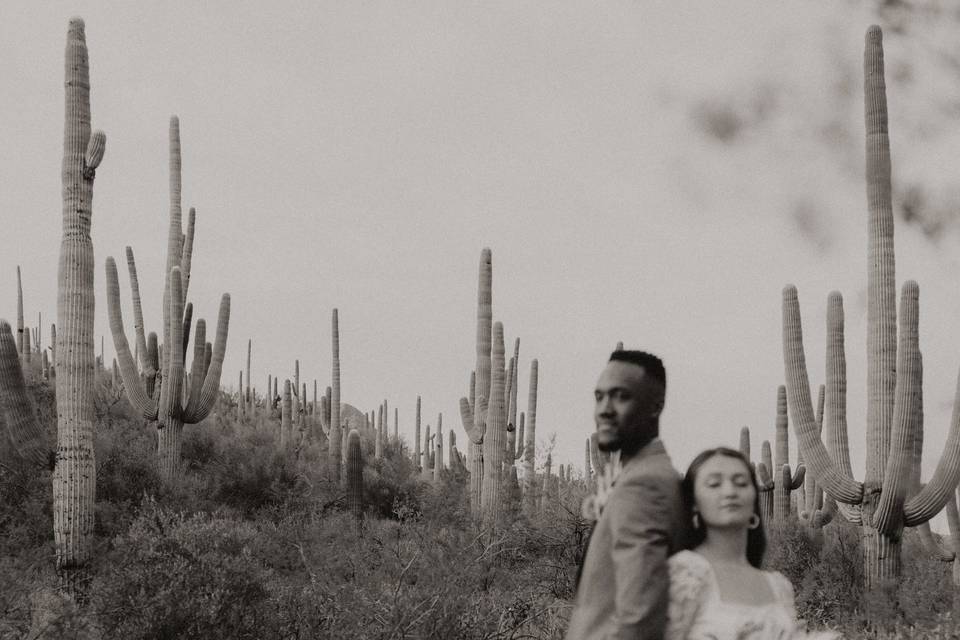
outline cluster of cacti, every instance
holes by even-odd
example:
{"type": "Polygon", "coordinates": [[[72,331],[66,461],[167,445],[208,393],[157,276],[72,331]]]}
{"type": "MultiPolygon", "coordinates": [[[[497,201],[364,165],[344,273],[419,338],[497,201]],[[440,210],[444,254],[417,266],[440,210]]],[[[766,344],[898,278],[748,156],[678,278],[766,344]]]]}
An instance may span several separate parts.
{"type": "MultiPolygon", "coordinates": [[[[230,295],[223,294],[220,306],[216,339],[212,348],[206,341],[206,325],[203,319],[198,320],[195,327],[193,364],[188,379],[185,363],[192,317],[192,304],[185,301],[189,285],[195,222],[195,209],[190,209],[186,234],[182,230],[181,187],[181,154],[179,120],[175,115],[169,122],[170,207],[163,305],[163,341],[159,355],[160,368],[155,373],[149,365],[141,370],[132,357],[124,330],[119,297],[119,285],[115,261],[109,256],[106,265],[109,320],[124,386],[131,405],[148,420],[157,420],[158,442],[158,463],[161,475],[170,481],[181,473],[180,451],[183,424],[196,424],[208,415],[217,396],[226,346],[230,309],[230,295]],[[142,375],[154,376],[153,393],[147,393],[150,385],[143,382],[142,375]]],[[[133,272],[132,252],[128,251],[128,262],[133,272]]],[[[142,326],[138,329],[137,344],[141,344],[142,326]]]]}
{"type": "Polygon", "coordinates": [[[791,493],[803,487],[805,468],[799,464],[796,473],[791,473],[789,462],[789,449],[786,387],[781,385],[777,391],[777,405],[775,427],[775,454],[771,461],[769,443],[765,441],[762,448],[763,460],[756,468],[757,477],[761,490],[761,517],[768,516],[767,521],[784,525],[793,513],[791,497],[791,493]],[[772,497],[772,519],[769,513],[764,513],[772,497]],[[772,492],[771,496],[766,494],[772,492]]]}
{"type": "Polygon", "coordinates": [[[478,281],[476,351],[476,366],[471,375],[468,396],[460,399],[461,420],[468,439],[468,464],[471,510],[475,518],[481,518],[487,527],[493,527],[501,515],[501,489],[510,476],[509,470],[517,459],[524,458],[523,494],[530,513],[535,508],[528,503],[537,490],[534,471],[537,361],[533,361],[531,371],[530,406],[527,413],[529,425],[518,441],[516,432],[517,384],[519,365],[519,338],[514,342],[514,355],[508,364],[505,360],[505,349],[502,323],[492,321],[492,254],[486,247],[481,253],[478,281]]]}
{"type": "MultiPolygon", "coordinates": [[[[890,155],[880,27],[872,26],[866,34],[864,61],[865,82],[866,158],[869,230],[867,305],[868,309],[867,458],[865,482],[853,480],[845,451],[837,450],[831,457],[818,434],[811,402],[802,338],[797,290],[790,284],[783,291],[783,347],[790,409],[805,462],[828,497],[848,506],[840,512],[861,527],[866,586],[878,586],[900,575],[900,549],[903,526],[916,526],[928,521],[949,502],[960,478],[960,387],[956,396],[950,434],[933,477],[917,494],[907,498],[914,458],[913,442],[918,427],[920,355],[918,341],[918,285],[910,280],[903,284],[899,309],[899,327],[895,299],[893,221],[890,181],[890,155]]],[[[837,414],[845,408],[845,380],[836,373],[846,368],[836,361],[843,358],[841,341],[839,354],[835,349],[828,350],[825,423],[838,442],[846,439],[845,417],[837,414]]],[[[832,294],[835,318],[827,317],[843,327],[839,294],[832,294]]]]}

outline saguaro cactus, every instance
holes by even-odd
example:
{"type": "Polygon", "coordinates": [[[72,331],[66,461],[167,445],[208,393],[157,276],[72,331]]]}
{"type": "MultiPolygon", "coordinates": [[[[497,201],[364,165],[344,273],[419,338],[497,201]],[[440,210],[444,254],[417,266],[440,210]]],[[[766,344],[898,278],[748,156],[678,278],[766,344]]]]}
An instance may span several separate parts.
{"type": "Polygon", "coordinates": [[[330,403],[330,417],[329,450],[330,470],[334,481],[339,482],[340,478],[342,439],[340,420],[340,404],[341,392],[338,309],[333,309],[332,314],[332,389],[330,403]]]}
{"type": "MultiPolygon", "coordinates": [[[[119,285],[115,260],[108,256],[106,266],[108,315],[118,362],[129,403],[148,420],[156,420],[158,432],[158,465],[161,476],[169,481],[180,475],[182,431],[184,424],[197,424],[209,414],[217,398],[226,346],[230,311],[230,295],[225,293],[221,298],[215,342],[212,348],[206,341],[206,322],[200,318],[195,324],[194,355],[189,377],[189,386],[185,386],[185,361],[192,318],[192,305],[185,302],[189,284],[196,213],[190,209],[186,234],[182,230],[180,133],[178,117],[171,116],[169,130],[170,204],[165,281],[163,296],[163,348],[159,349],[157,373],[151,391],[149,378],[144,382],[132,357],[124,330],[119,298],[119,285]]],[[[132,254],[128,253],[128,266],[135,272],[131,258],[132,254]]],[[[152,358],[152,344],[147,344],[148,358],[152,358]]],[[[149,374],[153,368],[149,362],[144,371],[149,374]]]]}
{"type": "Polygon", "coordinates": [[[34,408],[27,394],[23,373],[11,327],[5,320],[0,320],[0,407],[3,411],[5,427],[0,422],[0,428],[5,428],[10,442],[17,456],[29,464],[42,467],[50,466],[52,446],[37,419],[34,408]]]}
{"type": "MultiPolygon", "coordinates": [[[[911,439],[916,429],[918,379],[920,363],[918,341],[918,285],[911,280],[904,283],[901,294],[898,347],[897,340],[894,269],[893,218],[890,190],[890,156],[883,65],[882,36],[879,27],[871,26],[865,37],[864,74],[869,245],[868,258],[868,358],[867,467],[864,483],[857,482],[828,453],[816,431],[803,348],[799,306],[796,289],[790,284],[783,291],[784,356],[791,410],[805,460],[829,497],[855,507],[843,514],[861,524],[866,586],[872,588],[899,577],[902,528],[927,522],[948,502],[960,477],[960,378],[955,399],[950,435],[932,479],[916,496],[906,499],[911,463],[911,439]]],[[[840,391],[838,382],[827,378],[827,420],[832,419],[831,400],[840,391]]]]}
{"type": "Polygon", "coordinates": [[[492,375],[483,446],[483,482],[481,502],[485,526],[491,527],[495,525],[501,511],[500,496],[503,481],[502,475],[504,446],[506,434],[504,403],[505,399],[503,325],[496,321],[493,325],[492,375]]]}
{"type": "Polygon", "coordinates": [[[105,136],[102,131],[90,132],[90,87],[88,57],[83,19],[75,18],[70,20],[65,53],[65,115],[62,172],[62,239],[59,253],[57,320],[60,329],[56,351],[57,451],[53,479],[54,534],[57,570],[64,590],[73,595],[81,595],[87,579],[87,569],[93,537],[96,476],[93,440],[94,403],[94,256],[90,233],[92,214],[93,182],[105,149],[105,136]]]}
{"type": "Polygon", "coordinates": [[[280,442],[281,449],[286,449],[290,443],[292,431],[292,400],[291,383],[289,379],[285,379],[283,390],[281,409],[280,442]]]}
{"type": "Polygon", "coordinates": [[[362,521],[363,513],[363,456],[360,435],[356,429],[351,429],[347,438],[347,454],[345,467],[345,472],[347,488],[347,501],[348,509],[358,522],[362,521]]]}
{"type": "Polygon", "coordinates": [[[24,324],[23,297],[21,275],[21,270],[19,264],[16,269],[17,275],[17,341],[16,343],[18,355],[22,356],[24,353],[24,324]]]}
{"type": "Polygon", "coordinates": [[[480,518],[481,514],[484,466],[483,462],[487,407],[490,389],[491,365],[492,297],[492,256],[489,248],[484,248],[481,253],[478,279],[476,353],[476,369],[470,380],[475,383],[469,392],[473,399],[461,398],[460,403],[461,419],[468,438],[468,461],[470,476],[470,492],[471,512],[475,518],[480,518]]]}
{"type": "Polygon", "coordinates": [[[414,456],[413,457],[414,465],[418,467],[422,464],[421,459],[421,448],[420,444],[421,430],[421,397],[417,395],[415,418],[414,456]]]}
{"type": "Polygon", "coordinates": [[[791,492],[795,491],[803,486],[805,471],[804,466],[798,466],[796,474],[791,474],[789,462],[789,444],[788,431],[787,394],[785,386],[781,385],[777,391],[777,412],[775,426],[775,449],[774,466],[772,472],[774,476],[774,522],[785,525],[791,514],[791,492]]]}
{"type": "MultiPolygon", "coordinates": [[[[525,512],[531,517],[536,511],[536,481],[534,464],[535,460],[536,427],[537,405],[538,373],[538,360],[534,359],[531,363],[528,395],[527,422],[524,447],[523,476],[523,496],[525,512]]],[[[599,466],[595,466],[598,474],[603,472],[599,466]]]]}

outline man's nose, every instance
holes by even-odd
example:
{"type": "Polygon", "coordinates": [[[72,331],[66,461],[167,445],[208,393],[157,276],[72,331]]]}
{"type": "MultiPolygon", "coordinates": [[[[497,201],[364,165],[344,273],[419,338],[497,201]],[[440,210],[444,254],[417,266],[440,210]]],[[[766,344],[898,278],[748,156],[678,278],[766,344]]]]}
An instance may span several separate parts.
{"type": "Polygon", "coordinates": [[[613,414],[613,405],[608,395],[597,400],[596,410],[596,414],[602,416],[609,416],[613,414]]]}

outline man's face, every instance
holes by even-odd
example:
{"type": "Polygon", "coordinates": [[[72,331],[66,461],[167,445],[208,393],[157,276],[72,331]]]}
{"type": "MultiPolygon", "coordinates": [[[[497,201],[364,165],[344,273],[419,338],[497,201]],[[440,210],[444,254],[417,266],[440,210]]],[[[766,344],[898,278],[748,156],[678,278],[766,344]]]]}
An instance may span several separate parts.
{"type": "Polygon", "coordinates": [[[628,362],[610,361],[599,378],[595,392],[595,418],[598,436],[598,448],[603,451],[635,450],[655,435],[658,423],[658,417],[663,404],[663,390],[660,384],[646,375],[642,367],[628,362]]]}

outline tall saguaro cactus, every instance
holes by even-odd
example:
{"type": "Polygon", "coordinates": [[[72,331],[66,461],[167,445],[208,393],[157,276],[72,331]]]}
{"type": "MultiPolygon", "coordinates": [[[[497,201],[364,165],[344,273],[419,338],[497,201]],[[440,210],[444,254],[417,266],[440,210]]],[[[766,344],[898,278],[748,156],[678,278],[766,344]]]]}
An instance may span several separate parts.
{"type": "Polygon", "coordinates": [[[91,236],[93,181],[105,149],[105,136],[102,131],[91,132],[89,64],[83,19],[75,18],[70,20],[65,53],[65,103],[64,148],[62,167],[62,237],[59,256],[57,318],[59,330],[56,348],[57,449],[53,480],[54,535],[57,567],[63,589],[73,595],[81,595],[87,579],[87,566],[92,550],[96,477],[93,441],[95,356],[94,351],[94,257],[91,236]]]}
{"type": "Polygon", "coordinates": [[[334,481],[340,482],[341,475],[342,437],[340,421],[341,382],[340,375],[340,355],[338,309],[334,308],[332,312],[332,387],[330,405],[329,457],[332,476],[334,481]]]}
{"type": "MultiPolygon", "coordinates": [[[[538,360],[534,359],[531,363],[528,393],[527,423],[523,453],[523,496],[525,512],[531,516],[536,512],[536,496],[535,457],[538,376],[538,360]]],[[[594,465],[599,475],[603,470],[598,465],[594,465]]]]}
{"type": "Polygon", "coordinates": [[[478,278],[476,352],[476,368],[470,380],[475,383],[469,393],[474,399],[460,398],[461,421],[468,438],[468,461],[470,476],[470,495],[471,511],[475,519],[481,516],[484,465],[484,436],[486,428],[486,416],[490,389],[491,367],[492,293],[492,256],[489,248],[484,248],[481,253],[478,278]]]}
{"type": "MultiPolygon", "coordinates": [[[[206,341],[206,322],[199,318],[195,324],[194,353],[189,378],[189,388],[185,388],[186,359],[192,318],[192,304],[186,302],[190,273],[195,222],[195,210],[190,210],[186,234],[182,228],[181,185],[181,152],[179,118],[171,116],[169,130],[170,204],[165,281],[163,296],[163,346],[160,350],[158,366],[153,366],[153,336],[151,332],[147,348],[146,380],[142,380],[131,353],[125,333],[119,297],[119,283],[114,258],[108,257],[106,263],[107,301],[110,328],[125,389],[130,404],[148,420],[156,420],[158,432],[158,466],[161,476],[169,482],[182,473],[181,460],[182,432],[184,424],[195,424],[203,420],[212,409],[218,393],[228,333],[230,309],[230,294],[223,294],[219,308],[216,338],[212,348],[206,341]],[[150,376],[155,367],[158,371],[152,382],[150,376]]],[[[131,285],[136,282],[132,253],[128,253],[128,266],[131,270],[131,285]]]]}
{"type": "Polygon", "coordinates": [[[21,272],[19,264],[16,269],[17,275],[17,352],[21,357],[24,353],[24,323],[23,300],[21,272]]]}
{"type": "Polygon", "coordinates": [[[500,514],[501,506],[501,491],[503,480],[504,441],[506,437],[505,410],[505,387],[503,325],[496,321],[493,325],[492,368],[490,394],[483,445],[483,483],[481,497],[484,525],[494,526],[500,514]]]}
{"type": "MultiPolygon", "coordinates": [[[[826,493],[835,500],[854,506],[843,513],[860,525],[867,588],[878,587],[900,575],[900,547],[903,527],[922,524],[939,512],[950,499],[960,477],[960,377],[955,398],[949,437],[931,481],[917,494],[907,499],[911,469],[913,441],[917,428],[920,359],[918,341],[918,285],[912,281],[905,282],[901,292],[898,346],[897,341],[894,270],[893,219],[890,191],[890,156],[883,65],[882,36],[879,27],[871,26],[865,37],[864,75],[869,246],[868,257],[868,361],[867,462],[864,483],[854,480],[842,463],[832,459],[817,432],[811,402],[802,339],[799,304],[796,289],[790,284],[783,291],[784,358],[791,412],[805,461],[826,493]]],[[[828,350],[827,421],[833,419],[834,398],[842,387],[830,370],[837,368],[828,350]]]]}

